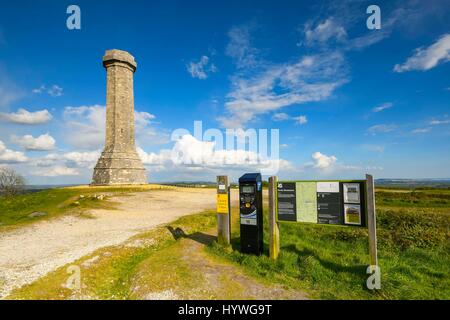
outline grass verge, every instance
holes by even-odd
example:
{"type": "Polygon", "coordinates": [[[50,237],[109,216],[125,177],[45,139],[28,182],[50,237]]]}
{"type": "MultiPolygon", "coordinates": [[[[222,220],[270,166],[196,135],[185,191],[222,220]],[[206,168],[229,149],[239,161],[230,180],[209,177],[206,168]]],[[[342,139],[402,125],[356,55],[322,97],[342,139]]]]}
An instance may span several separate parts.
{"type": "MultiPolygon", "coordinates": [[[[78,186],[80,187],[56,188],[33,193],[29,193],[12,197],[0,197],[0,228],[7,226],[16,226],[69,213],[82,214],[89,209],[101,209],[99,208],[112,209],[115,207],[115,203],[108,201],[103,201],[95,196],[104,195],[108,196],[113,195],[125,195],[131,192],[149,191],[153,187],[151,186],[103,187],[96,187],[78,186]],[[32,213],[39,213],[34,215],[32,213]]],[[[159,186],[153,186],[155,189],[159,186]]]]}

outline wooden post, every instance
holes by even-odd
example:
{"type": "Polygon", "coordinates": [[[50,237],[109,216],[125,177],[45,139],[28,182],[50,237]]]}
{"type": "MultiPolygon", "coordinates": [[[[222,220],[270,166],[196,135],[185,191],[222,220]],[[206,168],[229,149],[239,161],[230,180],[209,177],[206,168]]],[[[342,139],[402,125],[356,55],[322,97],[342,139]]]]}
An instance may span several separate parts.
{"type": "Polygon", "coordinates": [[[269,240],[269,252],[270,258],[276,260],[278,257],[280,249],[279,228],[277,220],[277,182],[278,180],[276,176],[271,176],[273,177],[269,177],[269,233],[270,231],[269,240]]]}
{"type": "Polygon", "coordinates": [[[228,176],[217,176],[217,211],[218,233],[218,243],[224,245],[229,245],[231,240],[231,225],[230,212],[230,188],[228,176]]]}
{"type": "Polygon", "coordinates": [[[369,244],[370,266],[378,266],[377,251],[377,245],[376,224],[376,220],[375,197],[375,190],[373,176],[366,173],[367,198],[367,210],[368,226],[369,244]]]}

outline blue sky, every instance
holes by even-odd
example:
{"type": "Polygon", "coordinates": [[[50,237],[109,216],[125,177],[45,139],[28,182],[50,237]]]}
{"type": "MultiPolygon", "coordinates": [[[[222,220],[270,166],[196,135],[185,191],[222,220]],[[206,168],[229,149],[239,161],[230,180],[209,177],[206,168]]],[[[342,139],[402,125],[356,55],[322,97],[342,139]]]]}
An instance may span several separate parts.
{"type": "Polygon", "coordinates": [[[170,157],[171,150],[180,150],[194,158],[205,150],[210,151],[211,144],[189,136],[177,141],[170,140],[173,129],[184,128],[193,132],[194,120],[202,121],[204,130],[211,128],[280,129],[280,170],[278,174],[281,178],[361,178],[367,171],[379,178],[450,178],[450,111],[450,26],[448,1],[193,1],[121,1],[16,1],[3,4],[0,13],[0,166],[9,166],[21,172],[32,184],[89,183],[97,157],[102,148],[106,89],[106,74],[101,62],[105,50],[114,48],[130,51],[139,65],[134,78],[137,144],[151,181],[214,180],[216,174],[229,174],[234,178],[247,171],[260,170],[258,165],[219,165],[206,162],[194,165],[174,164],[170,157]],[[366,7],[375,3],[381,8],[381,30],[368,30],[366,7]],[[81,8],[81,31],[66,28],[67,8],[72,3],[81,8]]]}

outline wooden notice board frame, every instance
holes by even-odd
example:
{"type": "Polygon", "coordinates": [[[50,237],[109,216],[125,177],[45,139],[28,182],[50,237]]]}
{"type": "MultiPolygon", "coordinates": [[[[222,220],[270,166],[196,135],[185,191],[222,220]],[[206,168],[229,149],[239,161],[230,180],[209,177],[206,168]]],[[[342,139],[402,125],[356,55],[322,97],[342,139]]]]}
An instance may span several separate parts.
{"type": "MultiPolygon", "coordinates": [[[[280,222],[287,223],[309,223],[339,227],[362,227],[368,229],[370,266],[378,266],[377,251],[376,220],[375,197],[375,193],[374,180],[372,175],[366,174],[366,180],[285,180],[279,181],[277,176],[269,177],[269,219],[270,225],[269,230],[270,234],[269,239],[269,246],[270,258],[277,259],[280,251],[279,224],[280,222]],[[343,190],[340,189],[344,183],[359,183],[364,185],[364,188],[359,188],[364,197],[364,212],[365,222],[363,226],[359,226],[347,224],[327,224],[315,222],[306,222],[279,220],[278,217],[279,210],[278,195],[278,183],[293,183],[296,182],[339,182],[341,197],[343,196],[343,190]]],[[[362,199],[360,199],[360,204],[362,207],[362,199]]],[[[341,199],[342,203],[340,204],[344,205],[343,199],[341,199]]]]}

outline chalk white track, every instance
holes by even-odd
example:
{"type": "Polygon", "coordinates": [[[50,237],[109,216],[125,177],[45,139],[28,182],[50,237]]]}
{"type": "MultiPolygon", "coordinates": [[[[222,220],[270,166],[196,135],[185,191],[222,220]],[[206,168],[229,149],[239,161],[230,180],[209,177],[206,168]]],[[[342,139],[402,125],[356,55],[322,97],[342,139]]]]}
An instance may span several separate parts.
{"type": "Polygon", "coordinates": [[[117,197],[110,199],[119,203],[118,210],[90,210],[93,219],[84,218],[68,215],[43,221],[6,231],[0,231],[0,299],[4,298],[13,290],[36,280],[59,267],[72,262],[100,248],[119,244],[139,233],[172,221],[182,216],[199,212],[203,210],[216,208],[216,189],[196,189],[180,188],[175,190],[153,191],[133,193],[126,197],[117,197]]]}

